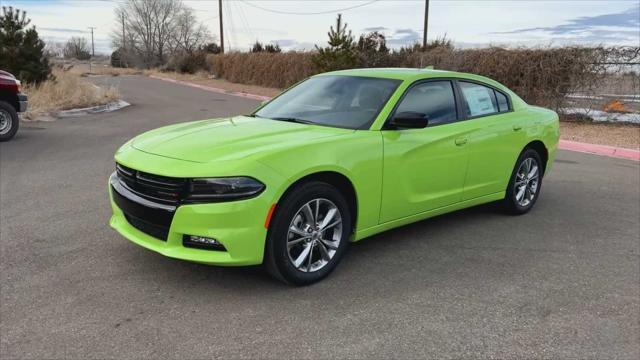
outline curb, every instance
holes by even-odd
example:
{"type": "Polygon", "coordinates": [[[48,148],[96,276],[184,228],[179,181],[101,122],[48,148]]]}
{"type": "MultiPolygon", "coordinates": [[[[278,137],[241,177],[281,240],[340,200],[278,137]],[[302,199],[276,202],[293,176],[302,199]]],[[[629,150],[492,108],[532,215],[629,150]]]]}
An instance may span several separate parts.
{"type": "Polygon", "coordinates": [[[213,87],[197,84],[179,80],[152,75],[149,75],[150,78],[161,80],[173,83],[196,88],[203,90],[222,94],[235,96],[247,98],[255,100],[263,101],[272,99],[271,97],[253,94],[241,92],[230,91],[220,88],[213,87]]]}
{"type": "Polygon", "coordinates": [[[129,103],[122,100],[118,100],[105,104],[92,107],[72,109],[68,110],[63,110],[56,113],[55,112],[55,116],[60,118],[82,116],[82,115],[98,113],[116,111],[131,105],[129,103]]]}
{"type": "Polygon", "coordinates": [[[579,152],[600,155],[631,160],[640,161],[640,150],[629,149],[609,146],[585,143],[566,140],[560,140],[559,149],[579,152]]]}
{"type": "MultiPolygon", "coordinates": [[[[621,148],[594,144],[584,143],[566,140],[560,140],[559,149],[599,155],[632,160],[640,161],[640,151],[631,149],[621,148]]],[[[235,92],[229,91],[219,88],[196,84],[184,81],[168,78],[152,75],[148,77],[160,80],[213,92],[223,94],[242,97],[261,101],[270,100],[271,97],[247,93],[241,92],[235,92]]]]}

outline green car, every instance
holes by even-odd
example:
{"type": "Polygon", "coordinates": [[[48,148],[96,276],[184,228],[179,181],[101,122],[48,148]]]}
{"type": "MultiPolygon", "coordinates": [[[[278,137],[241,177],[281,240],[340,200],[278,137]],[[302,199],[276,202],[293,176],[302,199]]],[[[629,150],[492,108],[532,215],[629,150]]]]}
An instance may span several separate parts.
{"type": "Polygon", "coordinates": [[[327,276],[341,260],[349,243],[409,223],[483,203],[499,201],[513,214],[524,214],[533,207],[540,194],[542,179],[551,167],[559,140],[558,115],[552,111],[529,105],[507,88],[491,79],[470,74],[423,69],[355,69],[321,74],[302,81],[248,115],[176,124],[149,131],[124,144],[115,154],[116,170],[108,180],[113,214],[109,224],[126,238],[139,245],[169,257],[205,264],[229,266],[264,264],[270,273],[286,283],[301,285],[313,283],[327,276]]]}

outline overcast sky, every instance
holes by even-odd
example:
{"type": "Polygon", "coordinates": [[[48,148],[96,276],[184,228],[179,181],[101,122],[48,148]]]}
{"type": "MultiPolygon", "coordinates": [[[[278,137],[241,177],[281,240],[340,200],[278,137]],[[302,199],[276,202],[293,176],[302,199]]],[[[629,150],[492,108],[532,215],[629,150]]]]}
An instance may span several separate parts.
{"type": "MultiPolygon", "coordinates": [[[[538,46],[573,44],[640,45],[640,0],[544,1],[460,1],[456,0],[438,1],[431,0],[428,35],[430,39],[445,35],[459,46],[515,45],[538,46]]],[[[226,45],[234,49],[245,50],[257,39],[263,42],[274,42],[286,49],[312,49],[314,44],[325,45],[329,26],[334,24],[338,9],[355,35],[374,30],[382,31],[387,37],[388,44],[393,47],[411,44],[422,39],[424,8],[424,0],[343,1],[339,0],[282,0],[278,1],[256,0],[223,0],[226,45]]],[[[116,28],[113,10],[121,0],[0,0],[1,6],[12,6],[26,10],[44,40],[62,42],[72,36],[85,36],[89,40],[88,26],[95,27],[96,52],[107,53],[111,51],[110,33],[116,28]]],[[[193,0],[184,2],[195,10],[200,20],[207,24],[213,36],[218,39],[218,0],[193,0]]]]}

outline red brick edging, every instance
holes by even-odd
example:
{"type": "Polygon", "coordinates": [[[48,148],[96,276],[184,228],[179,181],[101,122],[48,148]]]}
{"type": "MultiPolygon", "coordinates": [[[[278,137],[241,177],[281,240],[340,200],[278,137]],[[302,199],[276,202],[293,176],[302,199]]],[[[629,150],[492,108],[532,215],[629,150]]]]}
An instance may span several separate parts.
{"type": "Polygon", "coordinates": [[[638,150],[615,147],[609,146],[585,143],[566,140],[560,140],[559,148],[565,150],[587,153],[619,158],[628,159],[638,161],[640,161],[640,151],[638,150]]]}

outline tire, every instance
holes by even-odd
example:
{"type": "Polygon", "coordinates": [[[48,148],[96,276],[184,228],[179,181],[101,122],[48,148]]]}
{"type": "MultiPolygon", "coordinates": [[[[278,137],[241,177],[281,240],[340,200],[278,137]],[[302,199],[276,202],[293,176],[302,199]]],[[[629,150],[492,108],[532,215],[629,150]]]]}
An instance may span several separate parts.
{"type": "Polygon", "coordinates": [[[300,286],[312,284],[326,277],[339,263],[347,248],[352,229],[352,216],[344,196],[333,186],[323,182],[313,181],[297,186],[288,192],[278,204],[269,228],[265,250],[265,265],[268,272],[274,277],[288,284],[300,286]],[[321,225],[326,225],[325,229],[321,231],[321,225]],[[314,224],[321,224],[317,228],[314,224]],[[308,255],[304,257],[306,251],[308,255]],[[319,208],[316,212],[319,203],[319,208]]]}
{"type": "Polygon", "coordinates": [[[515,215],[521,215],[527,213],[535,204],[540,195],[542,184],[544,166],[537,151],[527,148],[520,155],[516,163],[510,178],[503,204],[504,209],[509,213],[515,215]],[[523,178],[527,168],[529,174],[523,178]]]}
{"type": "Polygon", "coordinates": [[[7,141],[14,137],[18,130],[19,126],[19,119],[18,115],[16,111],[12,105],[4,101],[0,101],[0,141],[7,141]]]}

